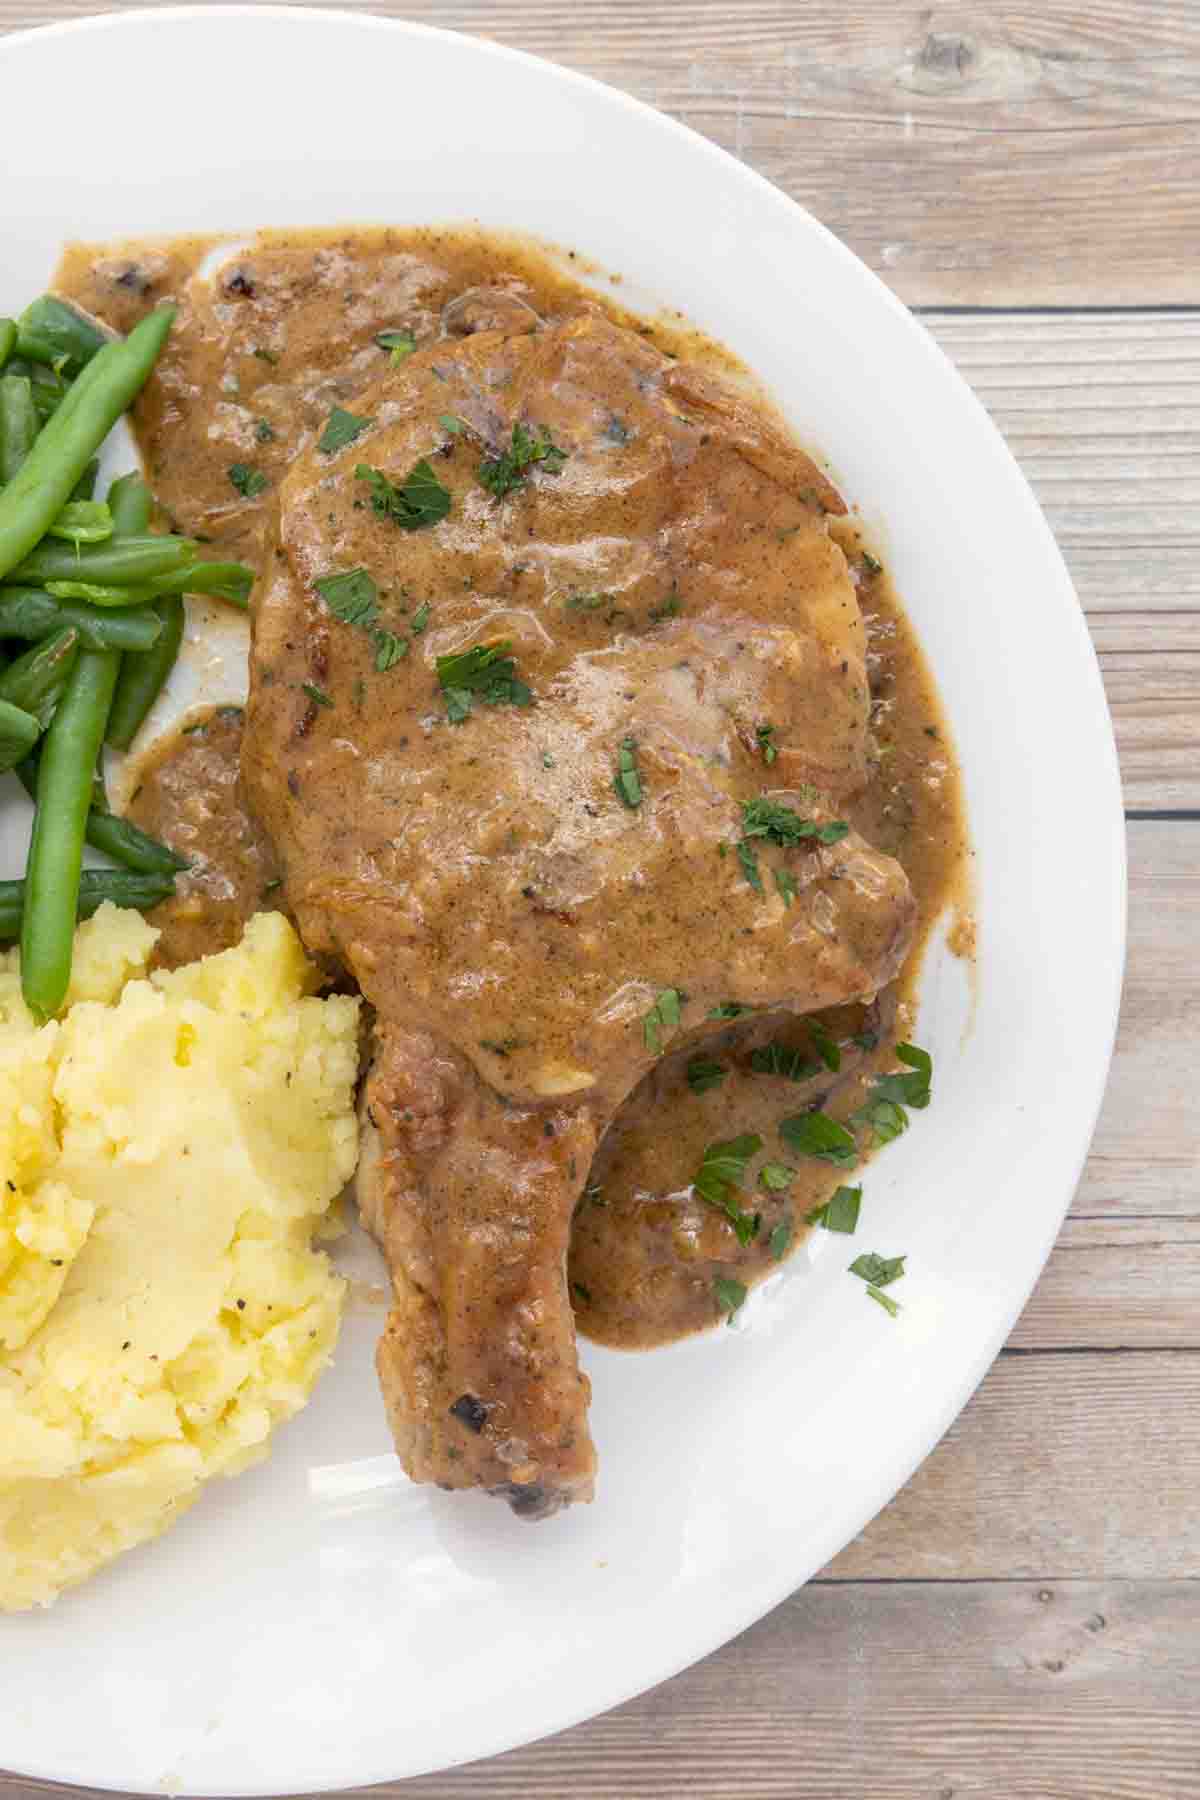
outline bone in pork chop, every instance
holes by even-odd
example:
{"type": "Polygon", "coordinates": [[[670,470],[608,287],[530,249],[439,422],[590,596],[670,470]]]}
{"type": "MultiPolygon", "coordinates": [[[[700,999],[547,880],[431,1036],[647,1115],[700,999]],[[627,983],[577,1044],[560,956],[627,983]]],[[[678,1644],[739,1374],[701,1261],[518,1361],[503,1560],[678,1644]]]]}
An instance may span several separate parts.
{"type": "Polygon", "coordinates": [[[571,1219],[604,1127],[665,1045],[704,1035],[708,1013],[726,1003],[804,1012],[871,997],[898,972],[911,938],[915,909],[903,869],[852,833],[835,842],[744,835],[744,805],[767,798],[820,826],[864,780],[868,703],[863,625],[843,554],[825,528],[839,498],[810,460],[739,396],[596,315],[541,328],[478,304],[460,322],[488,327],[423,348],[354,404],[370,425],[341,452],[302,454],[285,482],[257,602],[243,770],[251,803],[281,858],[288,902],[309,948],[341,960],[377,1011],[375,1055],[365,1087],[360,1206],[388,1256],[396,1297],[377,1357],[398,1451],[413,1478],[502,1494],[527,1517],[591,1496],[594,1460],[564,1267],[571,1219]],[[397,488],[425,458],[451,498],[444,518],[408,530],[360,468],[381,470],[397,488]],[[442,692],[436,659],[501,642],[512,646],[498,686],[442,692]],[[347,608],[327,580],[360,569],[373,579],[376,601],[347,608]],[[548,455],[495,474],[517,426],[548,455]]]}

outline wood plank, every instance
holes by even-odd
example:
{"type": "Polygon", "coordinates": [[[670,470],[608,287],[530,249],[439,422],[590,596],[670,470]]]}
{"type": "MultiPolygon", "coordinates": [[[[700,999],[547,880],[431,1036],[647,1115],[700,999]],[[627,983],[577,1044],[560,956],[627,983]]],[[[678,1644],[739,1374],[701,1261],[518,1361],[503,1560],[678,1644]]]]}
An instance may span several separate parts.
{"type": "Polygon", "coordinates": [[[898,1496],[828,1568],[839,1579],[973,1579],[1062,1577],[1195,1578],[1200,1537],[1200,1443],[1195,1424],[1200,1408],[1200,1353],[1185,1351],[1004,1353],[948,1434],[898,1496]]]}
{"type": "Polygon", "coordinates": [[[1119,1032],[1108,1092],[1073,1211],[1076,1216],[1200,1216],[1200,1155],[1194,1072],[1200,1065],[1200,968],[1196,954],[1200,893],[1200,820],[1177,822],[1142,820],[1129,823],[1129,950],[1119,1032]]]}
{"type": "Polygon", "coordinates": [[[1200,1219],[1068,1219],[1045,1271],[1009,1341],[1009,1346],[1024,1349],[1200,1348],[1200,1219]]]}
{"type": "MultiPolygon", "coordinates": [[[[1196,300],[1195,261],[1180,250],[1192,240],[1200,176],[1200,16],[1179,0],[1049,0],[1041,7],[963,0],[953,8],[931,8],[914,0],[862,0],[850,10],[797,4],[791,0],[535,0],[390,0],[371,9],[470,31],[540,53],[625,87],[708,135],[808,205],[911,303],[1146,303],[1196,300]]],[[[101,0],[0,0],[0,30],[106,9],[101,0]]]]}

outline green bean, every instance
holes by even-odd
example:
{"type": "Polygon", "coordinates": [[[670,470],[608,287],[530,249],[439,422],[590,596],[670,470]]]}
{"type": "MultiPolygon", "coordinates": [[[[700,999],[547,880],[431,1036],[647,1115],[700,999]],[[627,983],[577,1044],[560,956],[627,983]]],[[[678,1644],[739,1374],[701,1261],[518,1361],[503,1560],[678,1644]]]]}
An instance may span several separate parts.
{"type": "MultiPolygon", "coordinates": [[[[117,905],[147,911],[174,892],[174,877],[165,873],[141,873],[126,869],[113,870],[89,869],[81,873],[75,916],[82,919],[89,917],[107,900],[117,905]]],[[[21,934],[27,883],[21,880],[0,881],[0,941],[13,941],[21,934]]]]}
{"type": "Polygon", "coordinates": [[[43,731],[48,727],[77,660],[80,640],[78,631],[67,627],[23,654],[0,676],[0,700],[18,707],[35,718],[43,731]]]}
{"type": "Polygon", "coordinates": [[[27,371],[31,382],[34,405],[40,421],[44,424],[56,412],[66,395],[70,384],[54,371],[47,367],[22,361],[22,370],[27,371]]]}
{"type": "Polygon", "coordinates": [[[59,512],[90,459],[148,378],[173,322],[176,310],[169,305],[145,317],[124,340],[106,343],[88,363],[38,437],[21,471],[0,494],[0,579],[15,569],[33,550],[59,512]]]}
{"type": "Polygon", "coordinates": [[[181,596],[170,596],[160,600],[155,608],[162,621],[162,634],[152,650],[139,654],[125,653],[109,719],[105,740],[114,748],[127,751],[160,691],[177,657],[184,630],[185,608],[181,596]]]}
{"type": "Polygon", "coordinates": [[[0,371],[9,361],[15,348],[17,339],[17,327],[15,321],[7,318],[0,318],[0,371]]]}
{"type": "Polygon", "coordinates": [[[37,642],[68,625],[78,630],[82,644],[93,649],[148,650],[158,640],[162,627],[157,614],[149,607],[108,611],[68,600],[60,601],[37,588],[0,588],[0,638],[11,637],[37,642]]]}
{"type": "MultiPolygon", "coordinates": [[[[188,861],[129,821],[109,812],[102,788],[98,796],[94,785],[85,834],[87,844],[128,868],[143,873],[171,875],[189,866],[188,861]]],[[[36,753],[16,765],[15,772],[31,798],[36,799],[37,760],[36,753]]]]}
{"type": "MultiPolygon", "coordinates": [[[[18,585],[41,584],[48,580],[82,580],[131,588],[168,573],[174,573],[195,563],[198,546],[192,539],[156,534],[115,537],[102,544],[75,548],[43,541],[1,578],[18,585]]],[[[0,493],[0,508],[8,495],[0,493]]]]}
{"type": "MultiPolygon", "coordinates": [[[[103,739],[120,661],[115,651],[82,651],[44,741],[39,767],[37,800],[26,866],[26,900],[21,923],[21,979],[25,1003],[39,1021],[51,1017],[61,1008],[69,982],[86,821],[91,802],[93,773],[103,739]]],[[[88,367],[97,368],[104,351],[88,367]]]]}
{"type": "Polygon", "coordinates": [[[187,593],[219,598],[243,610],[247,610],[254,577],[253,570],[244,564],[200,561],[178,572],[154,578],[146,586],[146,592],[153,597],[170,593],[187,593]]]}
{"type": "Polygon", "coordinates": [[[75,545],[92,544],[109,540],[113,535],[113,525],[107,504],[89,499],[72,499],[66,504],[47,528],[47,535],[53,538],[65,540],[75,545]]]}
{"type": "Polygon", "coordinates": [[[107,499],[116,535],[125,536],[147,533],[153,511],[153,497],[149,487],[140,473],[130,472],[113,481],[108,492],[107,499]]]}
{"type": "MultiPolygon", "coordinates": [[[[99,457],[92,457],[72,492],[69,501],[93,501],[99,470],[99,457]]],[[[113,521],[113,532],[118,529],[113,521]]]]}
{"type": "Polygon", "coordinates": [[[36,718],[8,702],[0,701],[0,771],[9,769],[29,753],[41,733],[41,728],[36,718]]]}
{"type": "Polygon", "coordinates": [[[52,366],[56,370],[75,377],[110,340],[96,325],[72,307],[50,294],[45,294],[32,302],[20,316],[18,323],[18,354],[30,361],[52,366]]]}
{"type": "Polygon", "coordinates": [[[38,432],[38,420],[32,397],[32,385],[27,377],[10,373],[0,376],[0,486],[6,485],[14,479],[31,451],[38,432]]]}

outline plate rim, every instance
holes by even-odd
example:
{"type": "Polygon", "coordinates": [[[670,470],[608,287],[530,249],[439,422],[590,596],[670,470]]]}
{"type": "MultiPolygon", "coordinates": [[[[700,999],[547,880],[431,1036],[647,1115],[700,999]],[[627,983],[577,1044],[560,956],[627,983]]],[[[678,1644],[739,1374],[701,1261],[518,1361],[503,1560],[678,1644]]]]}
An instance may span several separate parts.
{"type": "MultiPolygon", "coordinates": [[[[458,45],[469,53],[539,69],[624,108],[685,143],[693,153],[729,167],[785,220],[798,215],[824,239],[826,247],[885,303],[925,355],[947,371],[1014,479],[1049,575],[1052,570],[1069,613],[1080,656],[1074,679],[1088,683],[1103,765],[1096,770],[1096,793],[1108,788],[1113,954],[1105,970],[1107,1029],[1092,1053],[1096,1072],[1090,1118],[1071,1163],[1072,1176],[1060,1203],[1048,1208],[1041,1241],[1027,1283],[943,1393],[942,1401],[898,1477],[895,1464],[868,1483],[869,1496],[854,1507],[851,1530],[844,1515],[833,1534],[838,1543],[816,1562],[816,1569],[860,1533],[904,1486],[945,1435],[991,1367],[1041,1275],[1073,1199],[1105,1097],[1115,1043],[1127,952],[1127,845],[1117,749],[1095,645],[1065,560],[1024,471],[974,390],[920,319],[856,253],[802,204],[764,176],[691,127],[620,88],[550,58],[467,32],[425,22],[327,6],[295,6],[240,0],[217,6],[192,4],[129,8],[27,27],[0,37],[0,69],[8,52],[33,39],[88,35],[189,21],[230,24],[246,18],[270,19],[300,31],[312,23],[458,45]]],[[[754,1588],[741,1606],[727,1603],[711,1633],[694,1633],[684,1654],[664,1659],[653,1681],[608,1679],[602,1702],[562,1706],[534,1736],[514,1739],[498,1720],[491,1731],[478,1731],[471,1751],[398,1776],[390,1767],[351,1776],[357,1786],[457,1768],[538,1741],[597,1717],[671,1679],[746,1630],[812,1579],[812,1570],[798,1579],[794,1573],[754,1588]]],[[[75,1785],[56,1766],[41,1764],[11,1770],[14,1774],[75,1785]]],[[[231,1796],[274,1796],[279,1788],[254,1782],[221,1790],[231,1796]]],[[[307,1784],[312,1792],[338,1792],[344,1783],[321,1778],[307,1784]]],[[[93,1784],[104,1791],[153,1792],[149,1789],[122,1789],[103,1781],[93,1784]]]]}

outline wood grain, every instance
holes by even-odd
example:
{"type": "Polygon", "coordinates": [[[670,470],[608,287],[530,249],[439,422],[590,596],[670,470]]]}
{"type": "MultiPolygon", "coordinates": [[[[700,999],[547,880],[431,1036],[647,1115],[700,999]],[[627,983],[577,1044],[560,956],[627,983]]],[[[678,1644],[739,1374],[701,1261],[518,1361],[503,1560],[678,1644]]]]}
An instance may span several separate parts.
{"type": "MultiPolygon", "coordinates": [[[[720,143],[801,200],[913,303],[1193,303],[1200,296],[1191,254],[1200,181],[1200,19],[1194,6],[1170,0],[1050,0],[1044,5],[859,0],[852,8],[818,7],[786,0],[476,0],[400,0],[370,9],[470,31],[542,54],[627,88],[720,143]]],[[[103,10],[91,0],[0,0],[0,30],[103,10]]]]}
{"type": "Polygon", "coordinates": [[[1200,1525],[1200,1352],[1190,1351],[1005,1353],[947,1435],[894,1502],[829,1567],[841,1579],[931,1579],[1118,1576],[1195,1578],[1200,1525]]]}

